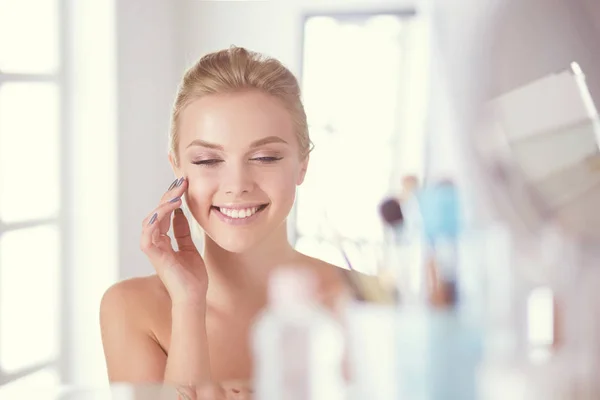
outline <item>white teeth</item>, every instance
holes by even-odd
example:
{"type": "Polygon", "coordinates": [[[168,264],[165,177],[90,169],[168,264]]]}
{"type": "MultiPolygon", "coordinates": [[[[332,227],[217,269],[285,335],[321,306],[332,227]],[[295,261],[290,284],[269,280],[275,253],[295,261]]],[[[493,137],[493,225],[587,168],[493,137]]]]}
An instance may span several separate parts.
{"type": "Polygon", "coordinates": [[[256,213],[259,207],[255,207],[243,209],[230,209],[221,207],[219,210],[222,213],[232,218],[239,219],[247,218],[251,216],[256,213]]]}

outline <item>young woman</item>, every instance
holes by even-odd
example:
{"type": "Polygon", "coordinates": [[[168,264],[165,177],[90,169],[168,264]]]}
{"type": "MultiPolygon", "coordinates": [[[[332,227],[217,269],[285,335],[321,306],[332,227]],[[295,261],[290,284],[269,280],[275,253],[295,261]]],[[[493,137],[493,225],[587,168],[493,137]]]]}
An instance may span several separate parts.
{"type": "Polygon", "coordinates": [[[158,382],[175,385],[199,385],[207,382],[248,381],[253,375],[249,333],[257,313],[266,305],[268,278],[273,269],[286,265],[313,270],[319,280],[324,301],[335,300],[345,287],[337,267],[299,253],[289,244],[286,232],[286,219],[295,200],[296,187],[302,183],[308,167],[310,144],[306,118],[296,77],[278,61],[241,48],[232,48],[204,56],[186,72],[177,94],[172,117],[169,160],[177,178],[142,224],[141,247],[156,270],[156,275],[118,282],[105,293],[101,306],[101,323],[103,343],[110,381],[137,383],[158,382]],[[182,197],[204,233],[204,250],[202,256],[193,244],[187,219],[181,210],[182,197]],[[177,244],[172,244],[167,232],[172,228],[177,244]]]}

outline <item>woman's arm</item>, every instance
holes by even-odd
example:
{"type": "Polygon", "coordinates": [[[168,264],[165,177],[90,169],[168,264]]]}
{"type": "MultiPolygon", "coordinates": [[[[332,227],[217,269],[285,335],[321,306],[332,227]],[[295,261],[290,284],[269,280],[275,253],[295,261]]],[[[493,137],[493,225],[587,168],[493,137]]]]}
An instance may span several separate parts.
{"type": "Polygon", "coordinates": [[[206,308],[204,304],[187,303],[185,304],[174,304],[171,308],[172,321],[171,336],[171,341],[164,379],[167,384],[196,386],[211,382],[210,365],[206,327],[206,308]]]}
{"type": "Polygon", "coordinates": [[[144,283],[143,278],[120,282],[109,289],[102,298],[100,317],[102,337],[109,378],[110,382],[145,383],[162,383],[172,386],[198,386],[210,382],[210,367],[205,320],[205,305],[195,303],[175,304],[171,306],[171,337],[168,357],[151,331],[146,309],[153,303],[148,294],[152,292],[144,283]]]}
{"type": "Polygon", "coordinates": [[[145,297],[142,292],[141,283],[135,280],[131,280],[118,283],[109,288],[102,298],[100,310],[100,322],[103,348],[107,367],[109,382],[144,383],[158,383],[163,382],[167,356],[153,335],[143,317],[144,313],[142,307],[145,297]]]}

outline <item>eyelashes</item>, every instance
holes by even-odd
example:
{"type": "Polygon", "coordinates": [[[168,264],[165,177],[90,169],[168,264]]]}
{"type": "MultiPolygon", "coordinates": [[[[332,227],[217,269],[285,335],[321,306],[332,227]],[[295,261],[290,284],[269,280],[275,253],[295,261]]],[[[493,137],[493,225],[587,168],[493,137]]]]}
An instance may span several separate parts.
{"type": "Polygon", "coordinates": [[[221,160],[214,159],[211,159],[207,160],[194,161],[191,163],[195,165],[210,166],[215,166],[219,163],[223,161],[221,160]]]}
{"type": "MultiPolygon", "coordinates": [[[[206,160],[192,161],[192,164],[207,167],[215,167],[224,162],[224,160],[216,159],[208,159],[206,160]]],[[[252,161],[257,162],[261,164],[272,164],[277,162],[283,159],[283,157],[256,157],[249,160],[252,161]]]]}
{"type": "Polygon", "coordinates": [[[270,156],[272,157],[258,157],[250,159],[253,161],[258,161],[262,163],[273,163],[279,161],[283,159],[283,157],[274,157],[270,156]]]}

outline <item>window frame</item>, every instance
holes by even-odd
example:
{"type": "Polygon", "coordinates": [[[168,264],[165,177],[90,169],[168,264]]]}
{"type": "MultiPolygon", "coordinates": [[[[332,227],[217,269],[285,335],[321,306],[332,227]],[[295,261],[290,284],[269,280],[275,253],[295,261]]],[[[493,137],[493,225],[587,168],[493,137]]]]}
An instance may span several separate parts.
{"type": "Polygon", "coordinates": [[[68,175],[71,169],[69,153],[70,152],[69,105],[68,57],[69,0],[57,0],[56,5],[58,9],[56,15],[58,63],[54,72],[45,73],[29,72],[20,73],[16,72],[4,72],[0,70],[0,87],[7,83],[51,83],[55,85],[59,93],[58,102],[59,115],[57,117],[59,134],[58,138],[61,155],[59,159],[59,207],[55,217],[30,219],[23,221],[6,223],[0,220],[0,236],[12,231],[44,226],[53,226],[58,230],[61,247],[58,252],[60,271],[58,292],[60,296],[58,300],[58,318],[56,327],[59,339],[56,357],[26,366],[15,372],[7,373],[0,364],[0,388],[21,379],[42,371],[49,370],[56,374],[60,382],[66,374],[67,363],[62,360],[68,360],[69,342],[68,329],[64,329],[68,321],[68,305],[71,299],[70,291],[64,290],[71,268],[69,262],[70,225],[68,212],[70,197],[70,189],[68,175]]]}
{"type": "MultiPolygon", "coordinates": [[[[415,24],[416,28],[410,27],[411,32],[403,45],[412,55],[416,46],[424,44],[427,46],[425,58],[428,63],[431,51],[430,32],[431,10],[428,6],[417,5],[416,1],[406,0],[396,8],[340,11],[322,10],[312,10],[302,14],[300,24],[300,50],[298,79],[302,90],[304,90],[304,67],[306,56],[305,38],[306,34],[305,28],[308,20],[314,17],[329,17],[339,20],[364,20],[374,16],[383,15],[395,16],[401,19],[409,19],[411,23],[415,24]]],[[[416,127],[417,136],[411,144],[416,146],[412,149],[419,154],[418,167],[416,171],[409,171],[421,179],[425,174],[426,165],[425,120],[422,114],[421,121],[413,122],[416,127]]],[[[312,236],[303,234],[297,229],[298,215],[298,202],[296,201],[291,211],[288,226],[288,235],[290,243],[294,246],[304,237],[322,244],[328,242],[322,237],[312,236]]],[[[397,186],[400,179],[398,175],[402,167],[397,160],[393,170],[390,174],[390,187],[397,186]]],[[[418,83],[424,92],[428,94],[428,77],[429,70],[427,67],[423,83],[418,83]]],[[[415,61],[409,59],[408,64],[407,76],[415,71],[415,61]]],[[[400,103],[406,98],[408,89],[402,88],[400,103]]],[[[398,149],[403,145],[402,140],[397,140],[396,145],[398,149]]],[[[399,120],[405,118],[407,114],[400,112],[399,120]]],[[[336,245],[341,246],[345,238],[340,238],[341,242],[336,245]]],[[[402,120],[400,123],[404,126],[407,122],[402,120]]],[[[371,245],[376,246],[377,244],[374,240],[371,245]]]]}

